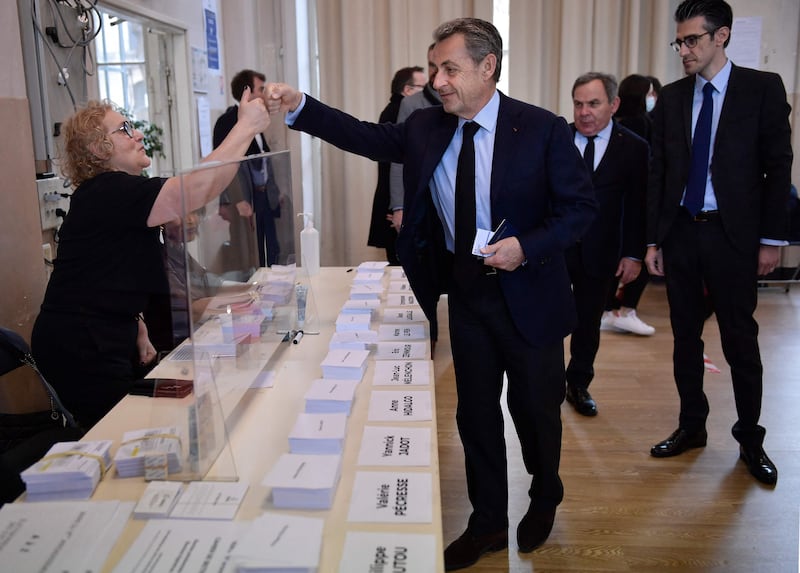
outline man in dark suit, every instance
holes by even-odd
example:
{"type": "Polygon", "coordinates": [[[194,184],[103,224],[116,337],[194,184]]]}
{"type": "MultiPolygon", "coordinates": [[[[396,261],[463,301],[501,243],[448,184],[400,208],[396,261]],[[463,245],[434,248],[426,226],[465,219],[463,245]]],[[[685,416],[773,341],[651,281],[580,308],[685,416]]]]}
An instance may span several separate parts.
{"type": "Polygon", "coordinates": [[[458,396],[457,422],[465,453],[468,494],[474,509],[465,532],[446,549],[444,559],[447,570],[471,566],[486,552],[502,550],[508,546],[508,488],[503,416],[500,403],[504,372],[508,377],[508,404],[521,444],[524,463],[532,477],[529,509],[516,530],[519,551],[531,551],[546,541],[564,490],[558,473],[561,439],[560,405],[564,398],[563,339],[574,326],[575,312],[563,253],[586,229],[597,209],[590,181],[565,121],[546,111],[502,95],[496,89],[501,67],[502,41],[494,25],[478,19],[459,19],[441,25],[434,34],[435,86],[444,104],[416,111],[403,124],[368,124],[331,108],[282,84],[269,87],[267,99],[271,112],[288,109],[287,123],[344,149],[374,159],[404,163],[404,218],[397,244],[398,255],[414,291],[428,318],[434,320],[439,294],[449,291],[449,321],[458,396]],[[505,219],[508,230],[506,237],[471,254],[476,229],[494,229],[505,219]]]}
{"type": "MultiPolygon", "coordinates": [[[[247,222],[254,213],[256,220],[256,239],[260,266],[270,266],[278,262],[280,250],[275,221],[281,215],[279,198],[280,192],[276,184],[269,159],[257,158],[244,163],[240,175],[220,198],[221,211],[231,225],[232,243],[243,242],[245,233],[241,233],[241,224],[247,222]],[[246,220],[240,222],[237,217],[246,220]]],[[[261,73],[251,70],[242,70],[235,75],[231,82],[231,94],[238,103],[246,87],[250,87],[250,99],[263,98],[266,77],[261,73]]],[[[225,138],[237,121],[238,105],[229,107],[216,121],[213,132],[213,145],[215,149],[225,138]]],[[[271,151],[263,134],[258,134],[251,143],[247,151],[247,155],[255,155],[271,151]]]]}
{"type": "Polygon", "coordinates": [[[705,317],[703,286],[708,288],[720,329],[723,352],[729,363],[738,418],[731,431],[740,445],[740,457],[756,480],[773,485],[777,482],[777,469],[762,448],[765,430],[759,423],[762,394],[762,367],[757,337],[759,327],[753,315],[757,305],[757,276],[769,274],[779,262],[779,246],[785,244],[792,155],[788,117],[790,110],[779,75],[737,67],[724,54],[731,35],[732,10],[724,0],[685,0],[676,9],[677,34],[672,46],[681,56],[687,77],[664,87],[655,108],[652,167],[649,179],[646,264],[652,274],[665,276],[674,340],[674,373],[680,400],[679,427],[670,437],[650,449],[654,457],[670,457],[707,444],[705,423],[710,409],[703,388],[703,324],[705,317]]]}
{"type": "Polygon", "coordinates": [[[649,149],[645,140],[611,120],[619,105],[616,78],[607,74],[591,72],[578,77],[572,88],[574,112],[574,143],[583,156],[591,173],[595,195],[599,204],[599,213],[583,237],[566,251],[566,259],[577,309],[578,323],[570,338],[570,359],[566,372],[566,400],[583,416],[597,415],[597,405],[587,389],[594,376],[594,361],[600,344],[600,323],[611,281],[627,284],[638,276],[645,252],[645,205],[649,149]]]}

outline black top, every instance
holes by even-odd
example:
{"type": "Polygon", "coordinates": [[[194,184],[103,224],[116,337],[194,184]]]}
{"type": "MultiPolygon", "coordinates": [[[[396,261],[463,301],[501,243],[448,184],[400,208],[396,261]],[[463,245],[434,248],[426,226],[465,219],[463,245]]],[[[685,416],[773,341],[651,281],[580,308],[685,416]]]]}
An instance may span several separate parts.
{"type": "Polygon", "coordinates": [[[72,196],[70,209],[59,232],[58,253],[42,306],[42,310],[133,317],[144,310],[151,294],[167,292],[167,287],[158,227],[147,227],[147,219],[165,179],[134,176],[121,172],[107,172],[90,179],[77,188],[72,196]]]}

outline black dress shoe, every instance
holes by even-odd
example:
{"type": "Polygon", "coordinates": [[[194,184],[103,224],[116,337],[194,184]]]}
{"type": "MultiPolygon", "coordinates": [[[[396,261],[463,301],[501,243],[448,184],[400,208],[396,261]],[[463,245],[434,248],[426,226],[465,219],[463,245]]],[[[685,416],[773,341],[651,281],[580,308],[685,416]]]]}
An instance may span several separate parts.
{"type": "Polygon", "coordinates": [[[477,562],[481,556],[487,553],[503,550],[508,547],[508,530],[499,531],[491,534],[475,536],[467,529],[459,538],[454,541],[445,549],[444,558],[445,570],[449,571],[466,568],[477,562]]]}
{"type": "Polygon", "coordinates": [[[777,468],[766,454],[761,446],[753,447],[740,446],[740,457],[747,466],[750,473],[759,481],[768,485],[774,485],[777,483],[778,473],[777,468]]]}
{"type": "Polygon", "coordinates": [[[665,440],[655,445],[651,448],[651,455],[654,457],[669,457],[678,455],[692,448],[696,448],[705,447],[707,442],[707,433],[705,429],[700,430],[693,433],[689,433],[679,427],[665,440]]]}
{"type": "Polygon", "coordinates": [[[566,399],[568,403],[572,404],[576,411],[583,416],[597,416],[597,408],[595,402],[586,388],[567,385],[566,395],[566,399]]]}
{"type": "Polygon", "coordinates": [[[552,530],[556,511],[555,506],[551,509],[535,509],[532,503],[527,512],[520,522],[517,531],[518,548],[520,552],[525,553],[531,552],[541,546],[547,539],[552,530]]]}

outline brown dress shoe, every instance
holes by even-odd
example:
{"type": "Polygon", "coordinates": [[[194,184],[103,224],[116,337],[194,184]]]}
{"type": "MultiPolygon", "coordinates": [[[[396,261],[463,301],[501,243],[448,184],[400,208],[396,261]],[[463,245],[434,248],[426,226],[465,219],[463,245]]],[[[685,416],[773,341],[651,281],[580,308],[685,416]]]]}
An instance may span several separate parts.
{"type": "Polygon", "coordinates": [[[651,449],[651,455],[654,457],[669,457],[678,455],[689,449],[694,448],[705,447],[707,442],[707,433],[705,429],[700,430],[693,433],[689,433],[679,427],[665,440],[654,445],[651,449]]]}
{"type": "Polygon", "coordinates": [[[477,562],[481,556],[486,553],[499,551],[508,547],[508,530],[499,531],[491,534],[475,536],[467,529],[459,538],[454,541],[445,549],[444,558],[445,570],[449,571],[466,568],[477,562]]]}
{"type": "Polygon", "coordinates": [[[525,553],[531,552],[541,546],[548,538],[553,528],[556,508],[546,509],[535,509],[532,502],[527,512],[520,522],[517,531],[518,548],[520,552],[525,553]]]}
{"type": "Polygon", "coordinates": [[[740,446],[740,457],[747,466],[751,475],[761,482],[768,485],[773,485],[777,484],[778,472],[775,465],[766,454],[761,446],[754,447],[750,446],[740,446]]]}

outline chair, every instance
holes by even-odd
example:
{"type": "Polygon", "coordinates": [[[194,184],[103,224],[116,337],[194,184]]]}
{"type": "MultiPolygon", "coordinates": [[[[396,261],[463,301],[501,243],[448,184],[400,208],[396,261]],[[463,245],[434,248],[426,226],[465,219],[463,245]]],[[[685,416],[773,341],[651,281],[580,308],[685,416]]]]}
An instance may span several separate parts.
{"type": "Polygon", "coordinates": [[[0,327],[0,383],[7,384],[11,377],[5,375],[24,365],[33,370],[39,383],[46,394],[50,409],[31,413],[0,413],[0,506],[17,498],[26,489],[19,474],[44,456],[55,442],[77,440],[81,438],[84,432],[77,424],[71,414],[62,404],[56,392],[40,373],[31,355],[29,346],[20,335],[6,328],[0,327]]]}
{"type": "MultiPolygon", "coordinates": [[[[790,196],[787,208],[789,223],[789,230],[787,236],[788,246],[800,246],[800,200],[797,189],[792,183],[790,190],[790,196]]],[[[782,268],[777,271],[780,276],[766,279],[762,279],[758,281],[760,285],[768,286],[784,284],[784,292],[788,293],[792,284],[800,282],[800,259],[797,264],[793,270],[782,268]],[[788,272],[792,273],[788,278],[784,278],[788,272]]]]}

